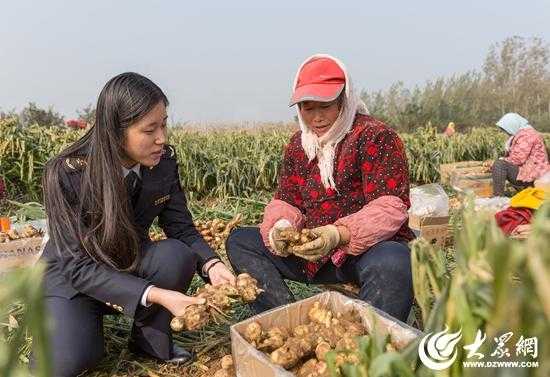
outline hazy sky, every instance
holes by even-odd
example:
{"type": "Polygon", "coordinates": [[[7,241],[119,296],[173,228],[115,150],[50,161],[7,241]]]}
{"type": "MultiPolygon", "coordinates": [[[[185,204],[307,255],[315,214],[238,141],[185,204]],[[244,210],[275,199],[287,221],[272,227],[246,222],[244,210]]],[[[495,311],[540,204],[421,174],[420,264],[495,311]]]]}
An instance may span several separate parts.
{"type": "Polygon", "coordinates": [[[343,59],[359,89],[375,90],[384,88],[401,79],[408,85],[420,84],[429,79],[480,67],[490,45],[512,35],[539,36],[550,42],[550,1],[471,0],[455,1],[286,1],[132,1],[50,1],[0,0],[0,110],[20,109],[31,100],[44,107],[51,105],[68,117],[74,116],[76,110],[96,101],[99,91],[109,78],[124,71],[136,71],[149,77],[163,89],[171,101],[169,112],[172,121],[290,120],[295,112],[287,106],[293,77],[298,66],[309,55],[319,52],[329,53],[343,59]]]}

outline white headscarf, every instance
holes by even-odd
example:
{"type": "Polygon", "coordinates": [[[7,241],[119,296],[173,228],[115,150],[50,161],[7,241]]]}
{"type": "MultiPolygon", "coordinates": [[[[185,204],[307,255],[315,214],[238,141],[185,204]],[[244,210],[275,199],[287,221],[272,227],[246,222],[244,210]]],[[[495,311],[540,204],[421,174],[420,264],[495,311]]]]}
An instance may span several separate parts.
{"type": "Polygon", "coordinates": [[[345,85],[343,101],[339,116],[328,131],[323,136],[319,137],[305,124],[301,116],[299,107],[296,108],[301,132],[301,140],[302,146],[310,162],[316,157],[318,158],[318,166],[320,170],[321,180],[325,188],[331,188],[336,189],[335,182],[333,176],[335,153],[336,146],[346,135],[351,130],[356,114],[369,114],[367,107],[360,97],[354,90],[351,80],[343,63],[336,58],[326,54],[315,54],[304,61],[299,68],[294,80],[293,91],[295,90],[300,72],[305,64],[313,59],[324,58],[330,59],[337,63],[344,73],[345,77],[345,85]]]}
{"type": "Polygon", "coordinates": [[[508,113],[503,116],[500,119],[496,124],[497,126],[506,131],[509,135],[515,136],[520,130],[528,128],[532,128],[527,119],[523,118],[523,117],[516,113],[508,113]]]}
{"type": "Polygon", "coordinates": [[[532,128],[528,121],[517,113],[507,113],[495,124],[502,129],[510,135],[511,135],[505,143],[505,151],[509,151],[513,140],[515,136],[520,130],[528,128],[532,128]]]}

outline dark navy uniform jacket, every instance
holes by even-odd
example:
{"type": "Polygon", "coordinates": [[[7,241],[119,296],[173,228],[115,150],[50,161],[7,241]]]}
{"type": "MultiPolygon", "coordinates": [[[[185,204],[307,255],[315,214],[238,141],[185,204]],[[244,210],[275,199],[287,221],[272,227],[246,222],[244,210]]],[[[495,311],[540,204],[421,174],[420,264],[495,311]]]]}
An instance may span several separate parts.
{"type": "MultiPolygon", "coordinates": [[[[83,251],[79,242],[75,240],[70,245],[71,250],[57,250],[51,239],[45,246],[41,259],[46,265],[44,284],[45,295],[65,297],[70,299],[79,293],[85,294],[105,303],[128,316],[133,316],[140,303],[141,297],[150,282],[130,273],[118,271],[102,263],[96,262],[83,251]]],[[[142,243],[149,242],[149,229],[154,219],[158,217],[160,227],[164,230],[167,237],[179,240],[190,248],[182,247],[181,252],[191,252],[197,255],[197,271],[201,271],[204,264],[217,256],[194,227],[192,217],[187,207],[187,202],[179,180],[178,165],[173,147],[165,145],[165,151],[159,163],[152,168],[141,167],[141,190],[133,208],[135,224],[142,243]]],[[[64,162],[64,169],[60,181],[65,190],[69,203],[77,203],[82,174],[86,166],[86,156],[67,158],[64,162]]]]}

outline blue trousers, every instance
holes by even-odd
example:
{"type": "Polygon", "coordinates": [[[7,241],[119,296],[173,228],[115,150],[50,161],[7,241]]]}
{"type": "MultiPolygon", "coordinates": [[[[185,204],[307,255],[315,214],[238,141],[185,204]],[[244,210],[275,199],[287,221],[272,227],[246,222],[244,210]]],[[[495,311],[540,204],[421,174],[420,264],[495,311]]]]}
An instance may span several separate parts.
{"type": "Polygon", "coordinates": [[[412,305],[413,297],[410,251],[405,243],[390,241],[380,242],[359,256],[349,256],[343,265],[338,268],[329,262],[323,266],[313,279],[309,280],[305,273],[305,260],[292,255],[284,258],[273,255],[265,246],[258,228],[254,227],[245,227],[234,230],[230,235],[226,244],[227,253],[234,270],[239,273],[245,272],[249,273],[258,280],[260,286],[264,291],[251,306],[256,313],[293,302],[294,298],[283,279],[316,284],[355,283],[360,287],[360,298],[385,312],[402,321],[406,321],[412,305]]]}

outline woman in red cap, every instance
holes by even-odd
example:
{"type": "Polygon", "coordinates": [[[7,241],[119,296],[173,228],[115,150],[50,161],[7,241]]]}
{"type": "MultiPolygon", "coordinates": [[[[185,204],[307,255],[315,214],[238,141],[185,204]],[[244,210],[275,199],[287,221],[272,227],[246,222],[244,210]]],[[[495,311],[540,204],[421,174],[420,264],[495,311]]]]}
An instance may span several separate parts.
{"type": "Polygon", "coordinates": [[[315,283],[334,283],[353,282],[360,285],[360,298],[399,319],[406,320],[413,301],[410,254],[407,244],[414,236],[408,226],[409,189],[408,166],[402,141],[392,129],[370,116],[364,103],[354,91],[344,65],[338,60],[328,55],[314,55],[306,60],[299,69],[294,84],[290,106],[296,105],[300,129],[286,146],[277,190],[273,199],[265,209],[263,221],[259,228],[252,227],[236,229],[227,240],[228,254],[235,271],[248,272],[257,277],[264,291],[252,306],[255,311],[259,312],[291,302],[293,298],[283,279],[315,283]],[[280,231],[289,228],[299,230],[303,228],[313,229],[320,237],[293,250],[291,254],[284,242],[279,241],[280,231]]]}

